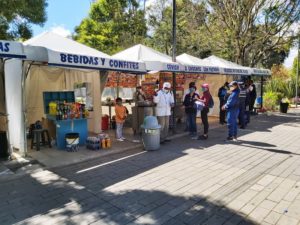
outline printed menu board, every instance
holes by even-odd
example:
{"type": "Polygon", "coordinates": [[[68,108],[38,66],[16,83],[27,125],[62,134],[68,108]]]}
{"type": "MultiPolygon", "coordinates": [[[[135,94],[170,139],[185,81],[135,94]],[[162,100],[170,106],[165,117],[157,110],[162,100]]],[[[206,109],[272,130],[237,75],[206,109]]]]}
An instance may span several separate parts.
{"type": "Polygon", "coordinates": [[[137,77],[135,74],[131,74],[116,72],[110,72],[108,76],[107,82],[106,83],[106,87],[116,87],[118,86],[128,88],[135,88],[137,85],[137,77]]]}

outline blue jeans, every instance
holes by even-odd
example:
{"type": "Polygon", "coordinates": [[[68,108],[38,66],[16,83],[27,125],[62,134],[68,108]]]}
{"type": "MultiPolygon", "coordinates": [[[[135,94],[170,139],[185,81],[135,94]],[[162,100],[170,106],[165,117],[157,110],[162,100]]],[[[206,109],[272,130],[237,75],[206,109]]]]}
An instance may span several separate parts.
{"type": "Polygon", "coordinates": [[[189,126],[189,130],[190,134],[192,134],[196,135],[197,133],[196,118],[196,113],[186,113],[187,119],[189,126]]]}
{"type": "Polygon", "coordinates": [[[237,135],[237,120],[239,113],[239,109],[234,109],[227,112],[227,119],[228,133],[228,137],[236,137],[237,135]]]}

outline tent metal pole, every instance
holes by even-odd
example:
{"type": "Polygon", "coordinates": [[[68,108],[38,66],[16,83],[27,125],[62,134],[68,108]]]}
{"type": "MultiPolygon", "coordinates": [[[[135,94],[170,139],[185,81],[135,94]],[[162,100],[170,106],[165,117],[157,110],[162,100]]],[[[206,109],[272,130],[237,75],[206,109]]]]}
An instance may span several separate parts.
{"type": "Polygon", "coordinates": [[[27,154],[27,135],[26,128],[27,120],[26,101],[26,79],[30,71],[31,67],[34,62],[29,63],[27,70],[25,69],[26,65],[26,61],[22,61],[22,71],[21,86],[22,100],[21,104],[22,116],[23,141],[24,141],[23,145],[23,149],[21,151],[22,156],[25,157],[27,154]]]}
{"type": "MultiPolygon", "coordinates": [[[[9,123],[9,115],[7,113],[8,106],[7,103],[7,98],[5,90],[6,90],[5,83],[5,62],[9,59],[4,59],[3,62],[3,67],[4,77],[3,75],[4,81],[4,93],[5,109],[6,116],[7,120],[6,118],[7,126],[9,123]]],[[[13,152],[12,147],[10,141],[10,131],[9,127],[7,127],[6,136],[7,136],[8,148],[9,152],[9,156],[8,160],[11,160],[12,158],[12,154],[13,152]]]]}
{"type": "Polygon", "coordinates": [[[299,71],[299,54],[300,40],[300,36],[298,39],[298,48],[297,63],[297,70],[296,81],[295,100],[295,105],[297,109],[298,103],[298,87],[299,71]]]}
{"type": "Polygon", "coordinates": [[[263,108],[263,83],[264,79],[262,75],[261,77],[261,108],[263,108]]]}
{"type": "MultiPolygon", "coordinates": [[[[176,62],[176,0],[173,0],[172,20],[172,61],[175,62],[176,62]]],[[[172,119],[173,123],[173,133],[175,133],[176,127],[176,115],[175,115],[177,103],[176,105],[176,85],[177,87],[176,80],[176,74],[174,71],[172,74],[173,82],[173,86],[174,102],[173,115],[172,119]]]]}
{"type": "Polygon", "coordinates": [[[26,76],[25,67],[25,63],[26,62],[22,61],[22,70],[21,85],[21,89],[22,97],[21,95],[22,101],[21,107],[22,113],[22,121],[23,143],[23,149],[21,149],[21,153],[23,157],[25,157],[27,153],[27,145],[26,128],[26,100],[25,93],[26,95],[25,88],[26,76]]]}

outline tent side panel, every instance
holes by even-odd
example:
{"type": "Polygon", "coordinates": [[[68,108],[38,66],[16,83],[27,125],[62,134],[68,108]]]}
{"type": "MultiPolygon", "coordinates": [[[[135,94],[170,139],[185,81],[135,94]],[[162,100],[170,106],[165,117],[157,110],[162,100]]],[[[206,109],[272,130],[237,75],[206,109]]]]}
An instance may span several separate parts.
{"type": "Polygon", "coordinates": [[[8,122],[9,135],[10,143],[13,148],[20,149],[24,146],[23,134],[22,117],[22,95],[21,91],[22,91],[21,87],[22,67],[22,61],[17,59],[13,59],[15,60],[10,60],[5,63],[5,85],[6,89],[5,89],[7,105],[7,109],[9,124],[8,122]]]}

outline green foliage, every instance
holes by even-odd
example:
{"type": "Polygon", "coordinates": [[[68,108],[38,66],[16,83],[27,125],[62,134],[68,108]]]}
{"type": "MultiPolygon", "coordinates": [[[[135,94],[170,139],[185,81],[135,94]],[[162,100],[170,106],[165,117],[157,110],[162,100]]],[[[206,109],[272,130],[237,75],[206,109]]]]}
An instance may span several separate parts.
{"type": "MultiPolygon", "coordinates": [[[[262,66],[270,68],[275,64],[282,64],[285,58],[288,54],[290,48],[297,35],[296,34],[290,35],[291,26],[299,21],[300,17],[300,0],[285,0],[287,1],[275,0],[271,1],[265,0],[242,0],[238,1],[218,0],[210,0],[206,1],[196,0],[177,0],[177,55],[184,53],[188,53],[198,57],[206,57],[213,54],[238,63],[242,65],[253,67],[258,66],[262,66]]],[[[157,0],[151,8],[148,22],[150,27],[150,31],[151,38],[147,41],[151,46],[167,54],[171,54],[172,38],[172,8],[167,0],[157,0]]]]}
{"type": "MultiPolygon", "coordinates": [[[[206,16],[206,9],[204,4],[200,2],[189,0],[176,1],[177,7],[176,19],[177,21],[177,30],[176,37],[177,41],[176,52],[178,56],[183,53],[187,53],[198,57],[208,57],[211,53],[211,48],[200,38],[204,37],[202,34],[204,28],[204,24],[206,16]]],[[[148,23],[149,25],[151,36],[148,40],[148,45],[166,54],[171,55],[172,53],[172,6],[165,0],[157,0],[150,8],[148,23]]]]}
{"type": "Polygon", "coordinates": [[[135,44],[142,43],[146,36],[147,29],[143,11],[139,9],[138,3],[134,0],[99,0],[91,5],[89,16],[83,20],[79,26],[75,30],[74,39],[80,42],[104,52],[112,54],[129,47],[135,44]]]}
{"type": "Polygon", "coordinates": [[[275,111],[273,110],[275,110],[277,105],[278,105],[279,98],[278,97],[278,93],[270,91],[266,91],[268,92],[265,92],[263,96],[264,102],[264,108],[267,110],[275,111]]]}
{"type": "Polygon", "coordinates": [[[46,14],[45,9],[47,6],[46,0],[0,0],[0,39],[8,40],[15,39],[29,39],[32,35],[32,31],[30,25],[31,24],[43,25],[46,20],[46,14]]]}

